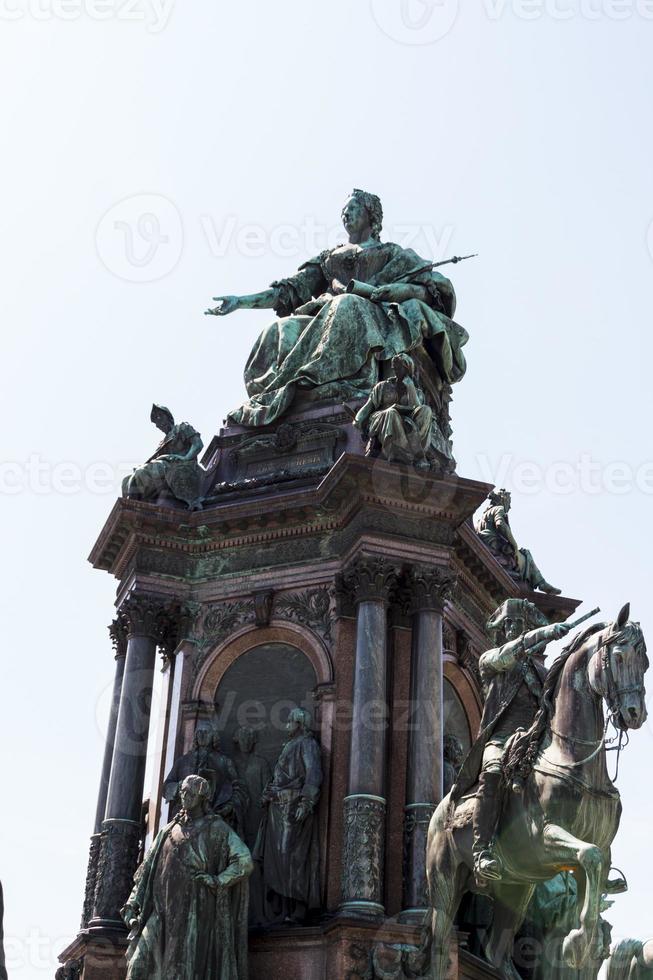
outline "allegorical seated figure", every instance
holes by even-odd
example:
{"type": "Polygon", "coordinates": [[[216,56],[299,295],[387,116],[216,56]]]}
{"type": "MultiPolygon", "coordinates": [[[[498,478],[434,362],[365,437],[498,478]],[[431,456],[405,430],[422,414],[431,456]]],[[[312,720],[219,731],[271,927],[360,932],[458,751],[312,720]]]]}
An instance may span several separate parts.
{"type": "Polygon", "coordinates": [[[478,782],[473,821],[475,872],[479,885],[485,880],[500,880],[502,873],[501,863],[493,850],[493,843],[498,827],[502,808],[504,780],[502,760],[506,743],[519,729],[529,729],[542,703],[543,687],[547,672],[544,662],[546,645],[567,635],[571,626],[564,623],[548,625],[545,617],[529,600],[509,598],[496,612],[488,624],[496,645],[480,657],[479,665],[486,696],[479,734],[464,762],[452,793],[453,800],[459,799],[478,782]]]}
{"type": "Polygon", "coordinates": [[[368,441],[366,454],[372,456],[382,455],[391,462],[413,463],[417,468],[429,469],[432,461],[436,459],[444,470],[454,469],[454,464],[448,443],[438,428],[432,409],[426,404],[422,390],[416,386],[414,379],[415,363],[408,354],[399,354],[392,358],[393,377],[375,385],[368,399],[354,418],[354,423],[368,441]]]}
{"type": "Polygon", "coordinates": [[[244,839],[245,819],[249,798],[244,783],[239,777],[235,765],[220,749],[219,734],[208,727],[198,727],[195,732],[191,750],[177,759],[164,781],[163,794],[165,800],[178,806],[180,800],[180,791],[184,779],[191,774],[198,774],[207,780],[210,786],[210,804],[213,811],[219,814],[244,839]]]}
{"type": "Polygon", "coordinates": [[[188,423],[175,424],[173,415],[167,407],[153,404],[150,417],[152,422],[164,433],[164,437],[154,454],[123,481],[122,492],[124,497],[152,502],[162,496],[178,499],[186,503],[190,509],[201,509],[200,493],[202,472],[197,460],[203,446],[199,433],[188,423]]]}
{"type": "Polygon", "coordinates": [[[282,750],[274,770],[273,777],[261,798],[265,810],[253,856],[261,864],[268,921],[302,923],[310,911],[320,907],[318,825],[315,811],[319,797],[323,776],[320,748],[310,729],[308,713],[297,707],[290,712],[287,727],[289,737],[282,750]]]}
{"type": "Polygon", "coordinates": [[[177,817],[158,833],[135,877],[133,890],[121,914],[130,929],[127,980],[248,980],[248,879],[253,867],[249,850],[235,832],[217,815],[211,812],[209,783],[196,774],[184,778],[180,791],[182,808],[177,817]]]}
{"type": "Polygon", "coordinates": [[[251,353],[244,374],[249,401],[228,416],[232,421],[247,426],[268,425],[284,414],[301,391],[315,401],[366,397],[383,375],[380,368],[397,354],[409,352],[423,346],[434,364],[434,374],[442,388],[463,378],[466,366],[462,349],[469,336],[453,319],[456,302],[452,283],[412,250],[380,241],[383,212],[379,197],[357,189],[352,193],[341,214],[349,243],[325,251],[304,263],[294,276],[274,282],[270,289],[252,295],[215,297],[219,305],[205,312],[221,317],[239,309],[274,309],[278,318],[262,332],[251,353]]]}
{"type": "Polygon", "coordinates": [[[511,508],[511,495],[505,488],[489,493],[489,506],[476,522],[476,531],[498,560],[516,580],[522,581],[532,590],[540,590],[548,594],[559,595],[561,590],[551,585],[544,577],[536,564],[530,551],[519,547],[511,529],[508,514],[511,508]]]}

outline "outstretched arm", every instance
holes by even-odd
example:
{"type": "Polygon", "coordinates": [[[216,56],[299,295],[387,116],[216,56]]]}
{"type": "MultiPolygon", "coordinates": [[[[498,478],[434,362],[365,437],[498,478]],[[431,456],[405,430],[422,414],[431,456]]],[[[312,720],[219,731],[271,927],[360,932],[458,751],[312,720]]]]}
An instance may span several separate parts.
{"type": "Polygon", "coordinates": [[[273,287],[258,293],[242,296],[229,296],[213,297],[214,301],[218,302],[218,306],[206,310],[204,315],[209,315],[224,316],[238,309],[273,309],[276,303],[279,295],[279,290],[273,287]]]}

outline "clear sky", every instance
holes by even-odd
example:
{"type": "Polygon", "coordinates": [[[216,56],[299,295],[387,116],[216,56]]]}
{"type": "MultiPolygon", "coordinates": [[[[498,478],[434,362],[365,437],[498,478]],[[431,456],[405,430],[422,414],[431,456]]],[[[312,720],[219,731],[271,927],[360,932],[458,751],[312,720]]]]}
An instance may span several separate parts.
{"type": "MultiPolygon", "coordinates": [[[[270,314],[244,311],[222,321],[201,316],[212,295],[261,289],[336,238],[341,205],[353,185],[381,194],[386,212],[384,236],[438,259],[453,253],[482,253],[451,273],[459,295],[458,320],[470,331],[468,375],[456,389],[453,416],[460,475],[496,481],[514,490],[513,528],[550,580],[613,617],[625,600],[652,637],[650,558],[653,491],[651,291],[653,278],[652,83],[653,3],[641,0],[487,0],[463,5],[451,0],[352,0],[213,3],[149,0],[0,0],[2,232],[3,446],[0,456],[4,645],[1,705],[4,789],[0,834],[0,874],[5,888],[7,949],[11,980],[52,977],[54,957],[78,926],[103,743],[102,718],[114,666],[108,637],[115,583],[85,560],[113,502],[125,465],[145,459],[158,441],[148,413],[154,399],[210,437],[243,394],[241,374],[247,352],[270,314]]],[[[611,912],[616,935],[653,936],[650,900],[651,723],[632,737],[619,777],[625,812],[614,855],[632,886],[611,912]]]]}

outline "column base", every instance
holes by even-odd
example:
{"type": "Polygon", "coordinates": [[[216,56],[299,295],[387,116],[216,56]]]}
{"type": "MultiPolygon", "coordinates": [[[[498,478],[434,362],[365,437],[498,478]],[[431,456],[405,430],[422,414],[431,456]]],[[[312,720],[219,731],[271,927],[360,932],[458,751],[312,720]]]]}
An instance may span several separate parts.
{"type": "Polygon", "coordinates": [[[431,914],[431,910],[427,908],[414,908],[403,910],[399,915],[397,921],[402,924],[421,926],[427,922],[431,914]]]}
{"type": "Polygon", "coordinates": [[[340,906],[338,913],[338,918],[355,918],[373,922],[377,922],[385,919],[385,910],[383,905],[369,901],[349,901],[340,906]]]}

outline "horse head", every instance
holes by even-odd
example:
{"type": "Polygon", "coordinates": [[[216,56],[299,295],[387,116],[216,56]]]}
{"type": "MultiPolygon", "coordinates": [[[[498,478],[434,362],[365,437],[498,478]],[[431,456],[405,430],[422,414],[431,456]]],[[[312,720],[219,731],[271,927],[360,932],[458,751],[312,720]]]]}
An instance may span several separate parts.
{"type": "Polygon", "coordinates": [[[589,661],[589,676],[592,689],[605,700],[614,724],[623,731],[641,728],[647,717],[644,677],[649,665],[643,633],[639,624],[629,620],[630,604],[625,604],[615,621],[607,625],[596,634],[597,646],[589,661]]]}

